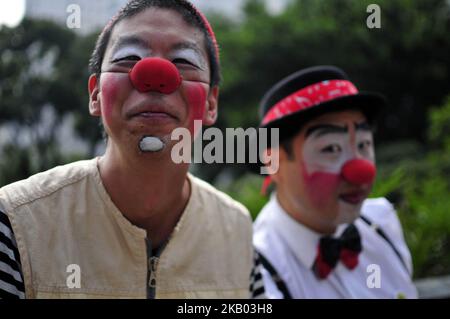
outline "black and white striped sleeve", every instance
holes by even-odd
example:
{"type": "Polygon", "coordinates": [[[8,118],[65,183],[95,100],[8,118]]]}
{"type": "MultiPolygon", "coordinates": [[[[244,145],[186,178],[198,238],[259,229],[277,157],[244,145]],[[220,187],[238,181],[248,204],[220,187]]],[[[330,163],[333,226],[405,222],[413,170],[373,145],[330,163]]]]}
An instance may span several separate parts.
{"type": "Polygon", "coordinates": [[[0,211],[0,299],[25,299],[25,290],[24,286],[19,254],[16,242],[8,216],[4,212],[0,211]]]}
{"type": "Polygon", "coordinates": [[[261,272],[261,267],[262,267],[259,255],[255,250],[254,253],[254,264],[250,278],[250,288],[251,298],[254,299],[266,299],[265,291],[264,286],[263,280],[261,272]]]}

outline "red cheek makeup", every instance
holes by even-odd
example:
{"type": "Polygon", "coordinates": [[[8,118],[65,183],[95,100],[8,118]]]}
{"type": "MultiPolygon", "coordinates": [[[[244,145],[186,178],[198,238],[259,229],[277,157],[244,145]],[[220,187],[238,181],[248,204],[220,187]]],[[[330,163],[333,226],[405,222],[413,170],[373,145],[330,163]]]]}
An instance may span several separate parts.
{"type": "Polygon", "coordinates": [[[104,73],[101,80],[102,104],[102,109],[103,119],[109,127],[112,123],[112,115],[114,107],[115,102],[119,98],[120,94],[120,89],[125,85],[123,84],[128,84],[129,80],[127,78],[124,74],[118,73],[104,73]]]}
{"type": "Polygon", "coordinates": [[[315,172],[309,175],[306,172],[304,165],[302,169],[303,174],[302,178],[305,183],[306,188],[309,196],[316,207],[320,207],[322,206],[333,198],[337,192],[339,184],[342,180],[340,175],[332,173],[326,172],[315,172]]]}
{"type": "Polygon", "coordinates": [[[189,109],[191,110],[189,114],[189,130],[194,140],[199,132],[194,130],[194,121],[198,120],[202,121],[204,116],[206,104],[206,95],[207,97],[206,89],[203,84],[197,82],[189,81],[185,81],[183,86],[187,101],[189,109]]]}
{"type": "Polygon", "coordinates": [[[375,165],[371,162],[363,159],[353,159],[346,162],[343,166],[340,173],[333,173],[316,171],[309,175],[306,171],[304,164],[302,164],[303,178],[309,195],[315,205],[322,205],[331,199],[338,195],[340,199],[350,204],[355,205],[359,204],[367,198],[367,193],[363,188],[364,185],[369,185],[373,183],[375,177],[376,171],[375,165]],[[338,187],[341,182],[346,182],[352,185],[352,187],[348,192],[344,193],[338,194],[338,187]]]}

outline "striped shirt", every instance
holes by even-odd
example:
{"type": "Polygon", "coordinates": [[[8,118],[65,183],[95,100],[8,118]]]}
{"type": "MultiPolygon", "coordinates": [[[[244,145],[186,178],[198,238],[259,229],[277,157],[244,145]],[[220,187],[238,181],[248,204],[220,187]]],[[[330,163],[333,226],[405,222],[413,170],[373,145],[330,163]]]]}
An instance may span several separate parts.
{"type": "Polygon", "coordinates": [[[22,299],[25,298],[25,291],[21,269],[20,258],[16,243],[10,222],[6,214],[0,211],[0,299],[14,299],[18,298],[22,299]]]}
{"type": "MultiPolygon", "coordinates": [[[[20,261],[20,257],[15,239],[9,219],[5,213],[0,210],[0,299],[25,299],[25,291],[23,278],[20,261]]],[[[250,289],[251,297],[255,299],[260,299],[265,298],[263,283],[261,273],[261,265],[257,254],[255,251],[254,266],[250,275],[251,279],[250,289]]],[[[150,298],[154,297],[154,292],[149,286],[149,296],[150,298]]]]}
{"type": "Polygon", "coordinates": [[[254,266],[251,273],[250,286],[251,298],[254,299],[266,299],[265,291],[262,277],[261,270],[262,266],[260,258],[258,254],[255,249],[254,254],[254,266]]]}

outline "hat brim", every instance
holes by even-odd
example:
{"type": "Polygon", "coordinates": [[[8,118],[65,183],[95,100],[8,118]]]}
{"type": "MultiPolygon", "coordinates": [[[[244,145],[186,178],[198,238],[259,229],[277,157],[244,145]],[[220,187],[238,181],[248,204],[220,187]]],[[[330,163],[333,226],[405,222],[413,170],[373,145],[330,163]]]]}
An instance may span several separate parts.
{"type": "MultiPolygon", "coordinates": [[[[279,119],[269,123],[259,128],[267,128],[267,141],[268,148],[270,145],[271,135],[270,137],[271,128],[279,128],[279,139],[280,143],[298,133],[304,124],[313,119],[324,114],[352,109],[360,110],[368,119],[369,124],[373,125],[381,110],[387,106],[387,102],[383,95],[370,92],[361,92],[355,95],[340,97],[320,104],[307,109],[292,113],[279,119]]],[[[257,163],[247,163],[246,166],[252,173],[260,174],[260,168],[264,165],[260,160],[259,155],[257,163]]],[[[257,143],[257,148],[259,152],[259,142],[260,136],[259,129],[257,133],[250,138],[250,143],[257,143]]],[[[247,144],[247,154],[246,158],[249,159],[249,147],[247,144]]]]}

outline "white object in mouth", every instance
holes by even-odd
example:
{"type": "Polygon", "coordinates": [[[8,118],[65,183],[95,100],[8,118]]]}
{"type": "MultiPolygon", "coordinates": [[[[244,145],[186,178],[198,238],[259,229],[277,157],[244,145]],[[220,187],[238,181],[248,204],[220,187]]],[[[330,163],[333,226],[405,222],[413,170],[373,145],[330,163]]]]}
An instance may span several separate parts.
{"type": "Polygon", "coordinates": [[[151,136],[147,136],[142,138],[139,144],[139,147],[142,152],[158,152],[162,150],[165,146],[165,144],[160,138],[151,136]]]}

